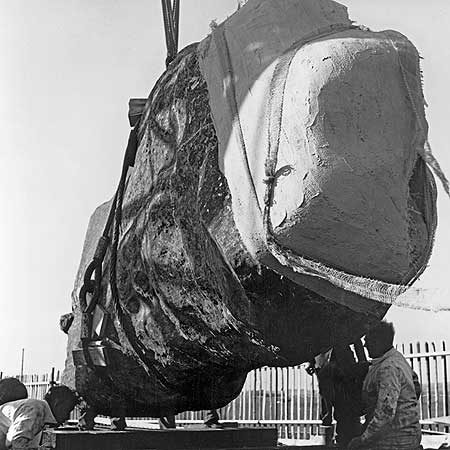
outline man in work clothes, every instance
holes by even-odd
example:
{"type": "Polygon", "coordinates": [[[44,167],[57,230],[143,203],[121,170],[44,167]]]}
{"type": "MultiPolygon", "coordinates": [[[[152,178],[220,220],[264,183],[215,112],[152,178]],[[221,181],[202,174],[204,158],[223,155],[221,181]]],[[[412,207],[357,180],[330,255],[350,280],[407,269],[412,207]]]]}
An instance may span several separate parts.
{"type": "Polygon", "coordinates": [[[333,416],[336,421],[336,443],[341,447],[345,448],[352,439],[361,434],[361,425],[360,418],[362,414],[361,393],[363,382],[368,369],[368,362],[366,361],[361,341],[357,340],[354,345],[364,357],[356,361],[353,353],[349,346],[337,346],[330,351],[317,356],[314,361],[311,361],[310,366],[307,370],[308,374],[316,373],[318,381],[322,404],[322,424],[328,426],[332,424],[333,416]]]}
{"type": "Polygon", "coordinates": [[[363,384],[363,402],[365,406],[366,417],[365,428],[362,434],[350,442],[348,449],[395,450],[416,450],[420,449],[421,434],[417,389],[415,385],[412,368],[402,354],[393,348],[394,329],[392,323],[382,322],[367,333],[365,344],[372,362],[363,384]]]}
{"type": "Polygon", "coordinates": [[[58,385],[60,386],[52,386],[46,395],[44,400],[27,398],[6,403],[0,406],[0,450],[36,449],[40,443],[41,433],[46,424],[54,427],[68,420],[70,413],[77,403],[78,399],[77,395],[66,386],[58,385]]]}

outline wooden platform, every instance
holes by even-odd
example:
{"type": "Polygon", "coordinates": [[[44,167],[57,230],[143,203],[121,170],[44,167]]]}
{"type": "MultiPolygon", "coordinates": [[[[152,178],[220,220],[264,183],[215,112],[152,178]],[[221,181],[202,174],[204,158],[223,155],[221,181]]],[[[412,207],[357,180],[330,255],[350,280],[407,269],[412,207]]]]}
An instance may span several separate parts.
{"type": "Polygon", "coordinates": [[[79,431],[74,428],[64,428],[55,430],[45,430],[40,450],[54,449],[59,450],[157,450],[223,449],[232,450],[238,449],[267,450],[276,448],[277,442],[277,428],[264,428],[186,429],[162,430],[139,430],[113,431],[107,430],[79,431]]]}

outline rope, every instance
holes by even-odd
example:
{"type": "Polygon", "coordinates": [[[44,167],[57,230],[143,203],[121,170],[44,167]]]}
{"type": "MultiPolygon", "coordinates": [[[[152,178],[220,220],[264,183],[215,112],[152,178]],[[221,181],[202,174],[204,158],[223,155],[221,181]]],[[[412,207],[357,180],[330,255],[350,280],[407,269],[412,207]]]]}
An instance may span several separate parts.
{"type": "MultiPolygon", "coordinates": [[[[122,218],[122,206],[128,168],[126,156],[125,158],[120,179],[116,194],[117,198],[117,202],[114,214],[114,224],[112,244],[110,255],[110,270],[109,274],[113,308],[118,320],[118,333],[123,341],[128,344],[134,353],[137,360],[140,365],[149,376],[153,376],[157,380],[166,388],[174,388],[156,369],[155,367],[147,363],[146,352],[147,350],[139,340],[134,336],[129,335],[126,331],[125,326],[126,315],[120,301],[120,296],[117,284],[117,256],[120,233],[120,229],[122,218]]],[[[133,131],[138,130],[138,123],[133,131]]]]}
{"type": "MultiPolygon", "coordinates": [[[[113,223],[117,202],[118,192],[116,191],[103,232],[97,244],[93,259],[87,267],[83,279],[83,284],[79,293],[79,301],[81,313],[80,341],[84,356],[87,363],[90,367],[94,367],[88,348],[92,338],[92,325],[93,313],[101,296],[102,290],[101,285],[103,274],[103,263],[110,240],[109,234],[113,223]],[[91,294],[91,298],[88,304],[87,300],[87,294],[91,294]]],[[[128,168],[134,165],[137,146],[137,125],[130,133],[127,148],[124,159],[125,175],[128,168]]]]}
{"type": "MultiPolygon", "coordinates": [[[[91,314],[94,310],[98,302],[101,295],[101,284],[103,272],[103,263],[106,252],[110,242],[110,231],[114,218],[117,202],[118,191],[116,191],[103,232],[97,244],[93,259],[86,269],[83,279],[83,284],[80,290],[79,297],[81,310],[83,314],[91,314]],[[91,294],[91,298],[89,304],[87,301],[87,294],[91,294]],[[92,274],[95,277],[92,279],[92,274]]],[[[123,164],[122,177],[124,170],[126,175],[128,168],[134,165],[137,147],[137,132],[138,124],[132,131],[131,129],[123,164]]],[[[82,336],[82,339],[90,339],[90,336],[82,336]]]]}
{"type": "Polygon", "coordinates": [[[164,26],[166,43],[167,51],[166,64],[166,68],[171,63],[176,56],[178,52],[179,21],[179,14],[180,0],[170,0],[161,0],[164,26]]]}
{"type": "MultiPolygon", "coordinates": [[[[112,227],[112,247],[110,253],[110,282],[114,311],[118,317],[119,333],[124,341],[130,344],[136,355],[138,361],[147,373],[155,375],[154,371],[144,362],[145,350],[139,342],[126,334],[124,326],[125,315],[120,301],[116,277],[117,253],[122,215],[122,206],[128,168],[134,166],[138,142],[137,133],[140,122],[131,130],[125,155],[120,179],[102,235],[99,240],[93,259],[86,269],[84,276],[84,282],[79,295],[80,307],[82,314],[81,343],[88,366],[94,366],[89,354],[88,347],[91,339],[92,325],[92,314],[101,296],[101,284],[103,273],[102,267],[105,255],[110,242],[110,234],[112,227]],[[91,301],[87,303],[87,293],[92,293],[91,301]],[[94,273],[94,279],[91,278],[94,273]]],[[[158,379],[162,378],[159,374],[155,374],[158,379]]]]}
{"type": "MultiPolygon", "coordinates": [[[[125,327],[126,315],[120,301],[120,296],[117,284],[117,255],[122,217],[122,207],[128,169],[134,166],[138,143],[138,131],[140,124],[140,120],[130,132],[127,147],[124,158],[119,184],[114,197],[102,235],[99,240],[93,259],[86,269],[84,276],[84,282],[79,295],[80,307],[82,314],[81,337],[81,344],[86,361],[89,366],[95,368],[89,353],[89,344],[91,340],[92,326],[92,314],[101,296],[101,284],[103,273],[102,267],[105,255],[110,242],[110,235],[112,227],[112,243],[110,251],[110,267],[109,276],[112,298],[112,306],[117,319],[117,331],[122,341],[131,349],[140,365],[148,375],[153,377],[161,383],[164,387],[174,389],[156,369],[147,363],[146,354],[146,349],[136,336],[128,334],[125,327]],[[92,293],[91,302],[87,303],[87,293],[92,293]],[[94,273],[94,279],[91,278],[94,273]]],[[[110,339],[107,346],[117,347],[110,339]]]]}

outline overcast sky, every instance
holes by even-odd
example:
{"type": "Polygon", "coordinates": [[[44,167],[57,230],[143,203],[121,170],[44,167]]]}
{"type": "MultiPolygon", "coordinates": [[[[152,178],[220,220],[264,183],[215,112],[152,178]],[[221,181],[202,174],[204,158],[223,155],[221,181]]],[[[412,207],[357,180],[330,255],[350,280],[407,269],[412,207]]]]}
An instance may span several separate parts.
{"type": "MultiPolygon", "coordinates": [[[[42,373],[53,367],[64,368],[66,338],[58,328],[59,315],[71,311],[70,296],[89,217],[96,206],[112,196],[118,181],[124,149],[128,136],[127,105],[130,97],[146,97],[164,68],[165,45],[159,0],[0,0],[0,204],[2,208],[0,228],[0,371],[12,374],[19,372],[21,348],[25,348],[25,373],[42,373]]],[[[450,52],[447,44],[450,21],[450,2],[446,0],[346,0],[351,18],[376,30],[395,29],[407,35],[423,55],[424,88],[429,107],[427,111],[431,145],[444,170],[450,175],[448,134],[450,111],[448,84],[450,77],[450,52]]],[[[181,0],[180,47],[205,38],[213,18],[220,21],[236,9],[237,0],[181,0]]],[[[450,339],[450,313],[425,313],[393,308],[388,315],[396,325],[399,340],[450,339]]],[[[439,225],[434,254],[429,268],[417,284],[426,289],[437,288],[448,292],[450,237],[450,201],[439,187],[439,225]]]]}

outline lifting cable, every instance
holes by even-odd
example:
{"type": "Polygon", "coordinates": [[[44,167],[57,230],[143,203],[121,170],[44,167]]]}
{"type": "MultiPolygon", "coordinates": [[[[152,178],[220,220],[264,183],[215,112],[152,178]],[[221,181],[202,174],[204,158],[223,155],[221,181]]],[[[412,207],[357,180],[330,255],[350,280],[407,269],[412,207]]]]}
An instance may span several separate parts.
{"type": "Polygon", "coordinates": [[[87,348],[92,338],[92,315],[100,299],[102,292],[103,263],[108,248],[111,242],[111,229],[116,218],[116,213],[119,193],[125,182],[128,168],[134,166],[137,147],[137,126],[131,130],[124,159],[119,187],[116,191],[103,232],[99,240],[92,260],[87,267],[84,274],[83,283],[79,293],[79,304],[82,315],[81,330],[81,342],[85,355],[86,360],[90,363],[90,358],[87,351],[87,348]],[[91,295],[88,301],[88,294],[91,295]]]}
{"type": "MultiPolygon", "coordinates": [[[[124,159],[119,185],[116,191],[102,235],[99,240],[92,260],[85,270],[82,286],[79,293],[79,304],[82,315],[81,322],[80,341],[87,365],[91,367],[95,366],[89,354],[89,345],[92,339],[92,329],[93,313],[101,297],[104,259],[107,251],[110,246],[110,266],[109,275],[113,307],[121,328],[119,332],[131,347],[140,364],[149,376],[153,376],[165,387],[173,387],[155,368],[146,362],[146,350],[136,337],[128,334],[124,328],[125,313],[122,308],[120,302],[116,276],[118,243],[122,216],[122,205],[128,169],[134,165],[138,143],[138,131],[141,121],[139,120],[131,131],[124,159]]],[[[167,50],[166,67],[173,61],[178,52],[178,32],[180,0],[161,0],[167,50]]]]}
{"type": "Polygon", "coordinates": [[[93,312],[99,301],[101,296],[103,269],[104,260],[108,247],[110,251],[110,257],[109,278],[113,310],[118,320],[119,327],[117,330],[123,341],[130,346],[138,362],[147,374],[158,381],[166,388],[175,389],[153,365],[148,363],[148,359],[146,355],[146,349],[136,336],[127,332],[125,322],[125,312],[120,302],[119,292],[117,284],[117,258],[120,230],[122,219],[122,206],[127,176],[129,168],[134,166],[138,144],[138,133],[140,122],[139,120],[130,133],[123,163],[119,184],[113,200],[103,233],[99,240],[93,259],[86,269],[82,286],[79,295],[80,308],[82,313],[81,332],[81,344],[87,365],[95,369],[95,365],[89,353],[89,345],[92,339],[92,326],[93,312]],[[88,303],[87,294],[92,294],[88,303]]]}
{"type": "MultiPolygon", "coordinates": [[[[103,232],[96,249],[93,259],[86,269],[84,276],[83,284],[79,295],[82,311],[87,314],[91,314],[94,310],[100,296],[102,273],[102,265],[106,251],[110,243],[110,230],[116,213],[117,199],[119,192],[123,186],[127,172],[129,166],[133,166],[137,147],[137,130],[139,126],[139,121],[131,132],[123,165],[121,179],[118,190],[114,197],[109,215],[103,232]],[[92,294],[91,301],[87,302],[87,294],[92,294]]],[[[180,0],[161,0],[167,50],[166,67],[172,62],[178,52],[178,37],[180,0]]]]}
{"type": "Polygon", "coordinates": [[[161,0],[164,26],[166,43],[167,51],[166,64],[166,68],[173,61],[176,56],[178,52],[179,9],[180,5],[180,0],[161,0]]]}

